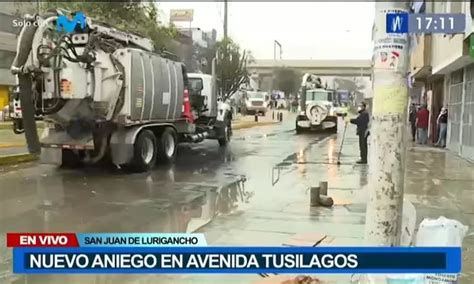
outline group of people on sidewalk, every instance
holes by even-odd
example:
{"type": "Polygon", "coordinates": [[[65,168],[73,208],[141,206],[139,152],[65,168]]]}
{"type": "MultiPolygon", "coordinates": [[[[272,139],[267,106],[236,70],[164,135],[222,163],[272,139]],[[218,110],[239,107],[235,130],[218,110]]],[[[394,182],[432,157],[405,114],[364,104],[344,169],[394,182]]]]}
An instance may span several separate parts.
{"type": "MultiPolygon", "coordinates": [[[[426,103],[417,109],[414,103],[410,107],[409,119],[411,126],[413,141],[417,141],[419,144],[426,145],[428,141],[429,113],[426,103]]],[[[367,164],[368,146],[367,140],[370,134],[369,128],[370,118],[369,114],[367,111],[365,102],[361,102],[358,106],[358,117],[349,120],[348,122],[357,126],[357,133],[359,140],[360,155],[361,159],[356,163],[360,164],[367,164]]],[[[438,139],[435,145],[439,147],[446,147],[448,112],[447,108],[443,107],[440,112],[437,118],[438,139]]]]}
{"type": "MultiPolygon", "coordinates": [[[[428,138],[429,116],[430,114],[426,104],[424,104],[420,107],[418,109],[414,103],[410,107],[409,119],[411,126],[412,138],[413,142],[417,142],[418,144],[425,145],[428,143],[428,138]]],[[[442,147],[442,148],[446,147],[447,127],[448,116],[448,112],[447,108],[443,107],[440,112],[438,116],[436,121],[438,137],[437,142],[434,146],[442,147]]]]}

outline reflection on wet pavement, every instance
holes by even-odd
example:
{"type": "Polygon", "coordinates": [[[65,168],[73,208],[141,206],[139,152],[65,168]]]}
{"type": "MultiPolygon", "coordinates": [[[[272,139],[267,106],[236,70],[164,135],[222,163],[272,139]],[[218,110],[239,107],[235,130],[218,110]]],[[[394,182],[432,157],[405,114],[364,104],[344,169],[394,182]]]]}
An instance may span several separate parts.
{"type": "MultiPolygon", "coordinates": [[[[324,180],[329,182],[333,194],[351,196],[366,183],[366,172],[344,164],[339,167],[333,163],[339,149],[334,136],[322,134],[294,135],[294,124],[291,120],[283,126],[248,129],[244,131],[236,131],[233,143],[227,148],[218,148],[215,141],[209,141],[202,144],[180,146],[178,158],[174,166],[159,166],[150,173],[127,175],[114,168],[88,168],[76,170],[60,170],[47,166],[26,167],[0,174],[4,187],[0,192],[0,227],[4,233],[10,231],[125,232],[205,232],[209,244],[239,244],[246,245],[279,244],[292,233],[313,231],[312,222],[317,222],[319,231],[333,230],[334,223],[346,225],[343,230],[337,230],[340,237],[348,243],[355,243],[353,235],[361,234],[363,226],[363,215],[357,214],[348,217],[346,208],[340,206],[332,210],[308,208],[308,198],[304,193],[308,185],[324,180]],[[272,170],[275,166],[280,168],[279,180],[272,186],[272,170]],[[322,140],[330,142],[322,146],[322,140]]],[[[160,275],[93,275],[87,276],[69,275],[51,276],[40,275],[20,278],[29,283],[200,283],[209,283],[208,279],[221,279],[227,283],[244,283],[249,277],[218,276],[202,278],[191,275],[174,276],[160,275]]],[[[3,258],[2,271],[9,271],[11,263],[3,258]]]]}

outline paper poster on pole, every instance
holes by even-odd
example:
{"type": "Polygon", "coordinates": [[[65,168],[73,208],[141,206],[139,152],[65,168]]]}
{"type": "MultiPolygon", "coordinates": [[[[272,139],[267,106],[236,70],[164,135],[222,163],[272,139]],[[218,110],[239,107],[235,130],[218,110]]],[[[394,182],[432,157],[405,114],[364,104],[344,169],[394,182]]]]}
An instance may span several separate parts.
{"type": "Polygon", "coordinates": [[[374,60],[374,68],[379,69],[387,69],[396,70],[402,67],[401,65],[406,58],[403,57],[404,49],[407,48],[407,39],[403,38],[396,38],[388,37],[383,39],[379,40],[375,43],[374,52],[375,55],[374,60]]]}
{"type": "Polygon", "coordinates": [[[382,86],[374,88],[373,110],[373,114],[400,114],[404,113],[406,106],[408,98],[408,91],[406,87],[402,86],[396,87],[391,87],[382,86]]]}

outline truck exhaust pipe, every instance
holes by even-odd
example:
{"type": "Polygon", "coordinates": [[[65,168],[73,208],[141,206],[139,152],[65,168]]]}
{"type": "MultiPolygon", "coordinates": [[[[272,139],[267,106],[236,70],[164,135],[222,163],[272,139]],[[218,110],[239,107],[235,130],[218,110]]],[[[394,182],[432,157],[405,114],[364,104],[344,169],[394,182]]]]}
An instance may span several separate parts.
{"type": "Polygon", "coordinates": [[[204,132],[202,133],[190,135],[186,135],[187,138],[192,142],[197,143],[195,142],[200,142],[209,137],[209,132],[204,132]]]}
{"type": "Polygon", "coordinates": [[[30,74],[24,72],[23,68],[31,51],[33,38],[37,28],[35,25],[24,26],[21,32],[18,42],[16,55],[11,68],[11,71],[18,76],[20,94],[19,95],[22,111],[23,126],[29,153],[41,153],[41,147],[37,131],[35,116],[36,111],[33,98],[32,85],[32,79],[30,74]]]}

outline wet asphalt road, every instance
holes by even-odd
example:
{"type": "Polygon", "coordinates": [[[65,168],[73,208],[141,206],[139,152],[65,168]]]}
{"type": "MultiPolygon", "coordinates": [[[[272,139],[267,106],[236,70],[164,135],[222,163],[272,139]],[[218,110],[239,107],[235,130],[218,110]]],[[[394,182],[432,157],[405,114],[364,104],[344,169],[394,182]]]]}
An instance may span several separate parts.
{"type": "MultiPolygon", "coordinates": [[[[6,232],[22,231],[39,232],[189,232],[197,230],[222,214],[230,212],[244,203],[261,202],[262,198],[253,199],[254,195],[265,196],[272,191],[272,169],[276,166],[296,162],[295,157],[307,148],[325,138],[329,134],[294,135],[294,119],[288,118],[282,125],[268,126],[235,131],[232,143],[228,148],[219,148],[216,141],[207,141],[201,144],[181,145],[176,163],[172,166],[158,166],[152,172],[140,174],[126,174],[117,169],[102,167],[75,169],[58,169],[52,166],[33,164],[0,172],[2,187],[0,191],[0,227],[2,238],[6,232]]],[[[5,273],[11,266],[9,258],[10,253],[2,254],[0,273],[5,273]]],[[[53,283],[44,277],[29,277],[28,283],[53,283]]]]}

